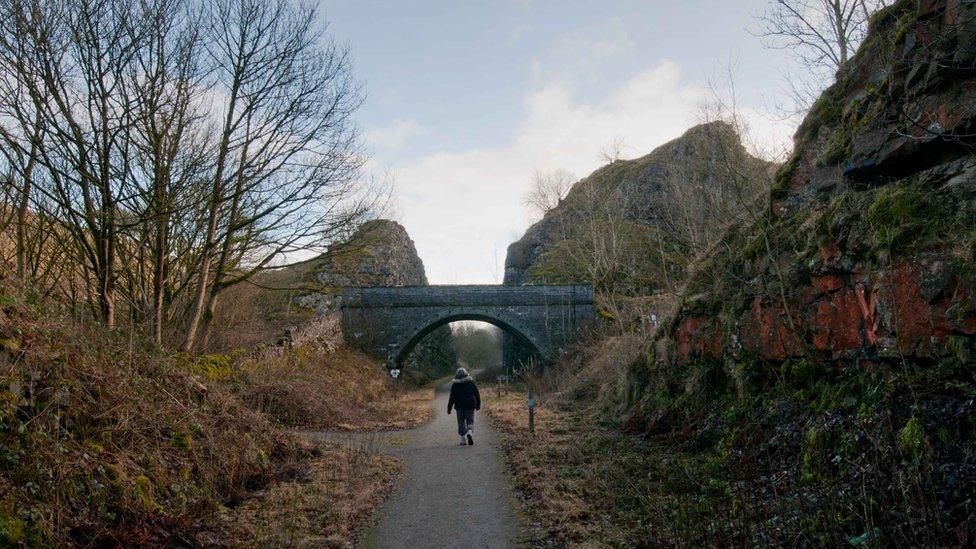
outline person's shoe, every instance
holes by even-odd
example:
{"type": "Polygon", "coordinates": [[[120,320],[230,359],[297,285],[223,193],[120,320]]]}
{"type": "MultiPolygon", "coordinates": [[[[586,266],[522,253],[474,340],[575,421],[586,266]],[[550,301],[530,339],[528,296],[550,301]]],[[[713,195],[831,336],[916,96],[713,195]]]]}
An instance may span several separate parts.
{"type": "Polygon", "coordinates": [[[462,436],[461,439],[460,445],[463,446],[469,445],[468,444],[468,443],[464,436],[462,436]]]}
{"type": "Polygon", "coordinates": [[[469,445],[474,445],[473,436],[471,431],[468,431],[466,435],[467,443],[469,445]]]}

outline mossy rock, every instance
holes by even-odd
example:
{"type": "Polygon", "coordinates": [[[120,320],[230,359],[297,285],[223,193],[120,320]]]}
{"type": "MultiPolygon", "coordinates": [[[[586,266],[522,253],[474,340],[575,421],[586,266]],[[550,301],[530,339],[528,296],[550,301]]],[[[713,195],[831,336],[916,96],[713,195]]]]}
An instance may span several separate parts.
{"type": "Polygon", "coordinates": [[[884,250],[904,250],[928,238],[938,231],[939,218],[938,209],[929,197],[914,186],[897,186],[899,187],[881,189],[874,201],[868,208],[867,219],[873,233],[875,247],[884,250]]]}
{"type": "Polygon", "coordinates": [[[0,546],[8,547],[19,546],[25,543],[26,539],[26,524],[22,519],[10,516],[0,516],[0,546]]]}
{"type": "Polygon", "coordinates": [[[155,500],[155,491],[151,480],[146,475],[141,475],[134,478],[134,484],[133,491],[137,499],[144,509],[148,511],[158,511],[161,507],[159,503],[155,500]]]}
{"type": "Polygon", "coordinates": [[[931,451],[931,447],[927,438],[921,422],[917,417],[912,417],[900,431],[898,437],[899,448],[903,456],[910,467],[917,468],[929,461],[931,451]]]}
{"type": "Polygon", "coordinates": [[[211,381],[225,381],[232,378],[234,374],[232,366],[233,362],[233,358],[229,355],[212,354],[200,356],[194,363],[191,368],[192,371],[211,381]]]}

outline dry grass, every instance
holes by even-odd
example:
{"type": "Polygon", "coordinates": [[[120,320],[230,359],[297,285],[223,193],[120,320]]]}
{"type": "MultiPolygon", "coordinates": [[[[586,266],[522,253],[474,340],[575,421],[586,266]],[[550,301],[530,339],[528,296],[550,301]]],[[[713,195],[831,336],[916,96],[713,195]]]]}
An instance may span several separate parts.
{"type": "Polygon", "coordinates": [[[402,466],[399,458],[379,454],[367,447],[356,447],[318,442],[316,448],[316,455],[298,478],[271,486],[236,508],[222,509],[211,531],[198,540],[208,546],[245,547],[350,547],[355,543],[357,536],[370,521],[372,514],[392,493],[402,466]]]}
{"type": "Polygon", "coordinates": [[[290,439],[263,415],[245,406],[226,388],[191,374],[185,357],[167,355],[136,336],[73,321],[55,305],[22,288],[0,272],[0,464],[0,545],[129,545],[178,542],[196,530],[218,504],[232,502],[288,473],[301,456],[290,439]]]}
{"type": "Polygon", "coordinates": [[[523,380],[548,406],[563,409],[575,407],[579,402],[598,402],[605,405],[614,405],[618,400],[617,393],[625,384],[628,367],[646,356],[651,334],[629,332],[622,335],[607,336],[587,342],[576,347],[558,363],[547,365],[545,371],[528,371],[523,374],[523,380]]]}
{"type": "Polygon", "coordinates": [[[698,512],[698,489],[708,481],[698,456],[682,453],[648,439],[624,435],[616,428],[601,424],[597,416],[588,411],[550,408],[543,405],[536,409],[535,433],[529,433],[524,395],[511,394],[499,399],[487,412],[491,422],[500,431],[506,460],[529,527],[524,534],[523,544],[535,547],[603,547],[722,546],[713,538],[690,535],[680,529],[702,523],[689,520],[689,515],[698,512]]]}
{"type": "Polygon", "coordinates": [[[361,353],[341,347],[331,351],[303,345],[293,351],[267,352],[246,361],[241,367],[240,376],[244,381],[240,386],[242,400],[254,408],[265,413],[284,426],[292,428],[357,431],[410,428],[430,420],[429,402],[433,397],[433,389],[417,390],[395,393],[386,373],[375,360],[361,353]]]}
{"type": "Polygon", "coordinates": [[[566,454],[585,434],[580,428],[584,420],[579,414],[539,407],[536,411],[534,435],[528,431],[525,395],[511,393],[497,398],[486,410],[492,424],[500,431],[507,463],[513,476],[515,489],[522,503],[522,511],[528,516],[530,528],[524,542],[531,545],[565,546],[585,543],[595,545],[597,540],[623,539],[622,528],[598,511],[599,494],[593,494],[592,486],[580,472],[584,464],[568,462],[566,454]]]}

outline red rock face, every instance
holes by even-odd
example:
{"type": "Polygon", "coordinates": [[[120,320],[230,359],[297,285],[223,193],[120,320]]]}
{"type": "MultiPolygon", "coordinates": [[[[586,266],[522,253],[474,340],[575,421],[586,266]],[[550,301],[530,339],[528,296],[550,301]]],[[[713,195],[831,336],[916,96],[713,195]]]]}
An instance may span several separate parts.
{"type": "Polygon", "coordinates": [[[800,348],[796,339],[790,327],[790,320],[785,309],[779,305],[764,304],[757,295],[749,308],[740,315],[738,336],[742,347],[762,358],[772,360],[782,360],[797,353],[800,348]]]}
{"type": "MultiPolygon", "coordinates": [[[[798,299],[790,303],[794,332],[785,308],[774,300],[764,301],[757,295],[739,317],[733,329],[742,348],[765,360],[781,361],[811,354],[829,360],[894,356],[932,359],[948,355],[947,340],[951,335],[976,336],[976,302],[972,284],[963,280],[937,259],[903,259],[896,260],[890,268],[880,269],[868,275],[853,273],[812,276],[808,287],[792,292],[798,299]]],[[[704,358],[716,358],[734,350],[723,347],[722,325],[716,318],[689,316],[681,319],[675,332],[677,359],[683,364],[704,358]]]]}
{"type": "Polygon", "coordinates": [[[720,357],[723,349],[722,332],[717,326],[714,319],[691,316],[683,318],[675,333],[676,347],[679,363],[685,364],[695,359],[720,357]]]}
{"type": "MultiPolygon", "coordinates": [[[[890,331],[896,336],[898,351],[904,355],[932,358],[943,354],[947,337],[954,331],[950,325],[947,314],[950,307],[964,310],[967,306],[967,289],[957,278],[944,274],[942,263],[930,264],[902,260],[896,262],[891,270],[888,283],[881,281],[882,292],[891,309],[890,331]],[[926,288],[921,287],[924,281],[926,288]]],[[[970,309],[964,318],[973,314],[970,309]]],[[[965,328],[965,321],[960,328],[965,328]]],[[[962,335],[966,332],[959,330],[962,335]]]]}
{"type": "Polygon", "coordinates": [[[838,276],[827,277],[829,283],[821,282],[821,289],[825,295],[815,302],[813,316],[811,320],[812,336],[812,348],[819,351],[842,351],[860,348],[867,339],[873,339],[870,330],[863,330],[869,322],[870,309],[864,306],[863,290],[853,290],[842,282],[838,276]]]}
{"type": "Polygon", "coordinates": [[[830,204],[838,209],[828,238],[812,238],[803,245],[792,244],[774,253],[795,285],[786,289],[788,303],[764,283],[782,278],[769,261],[746,264],[743,289],[725,290],[726,295],[705,296],[725,309],[741,307],[723,321],[689,312],[675,324],[676,355],[681,363],[745,350],[765,360],[778,361],[799,357],[847,363],[915,359],[925,363],[951,356],[964,361],[976,360],[976,276],[976,249],[970,235],[976,223],[946,224],[961,212],[976,212],[976,42],[976,4],[958,0],[925,0],[899,3],[897,8],[875,17],[870,36],[798,130],[795,153],[770,200],[770,215],[783,221],[782,227],[815,227],[830,204]],[[932,214],[909,203],[897,219],[867,219],[874,200],[905,186],[913,189],[919,203],[940,205],[932,214]],[[871,249],[879,225],[919,227],[919,238],[907,235],[916,246],[871,249]],[[844,148],[836,159],[837,143],[847,143],[844,148]]]}

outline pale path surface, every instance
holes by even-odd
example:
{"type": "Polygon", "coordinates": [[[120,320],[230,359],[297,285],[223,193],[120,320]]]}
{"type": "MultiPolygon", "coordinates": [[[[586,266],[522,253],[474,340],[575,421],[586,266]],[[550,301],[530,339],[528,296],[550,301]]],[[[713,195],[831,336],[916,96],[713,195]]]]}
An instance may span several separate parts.
{"type": "MultiPolygon", "coordinates": [[[[375,434],[377,444],[383,452],[401,456],[404,460],[404,473],[395,495],[379,512],[376,524],[362,539],[363,547],[420,549],[429,548],[515,547],[519,524],[514,511],[514,499],[502,461],[496,437],[482,412],[476,412],[475,446],[460,446],[455,416],[446,413],[450,383],[439,388],[433,402],[434,416],[429,423],[414,430],[375,434]]],[[[485,387],[482,393],[484,405],[490,406],[491,398],[485,387]]]]}

